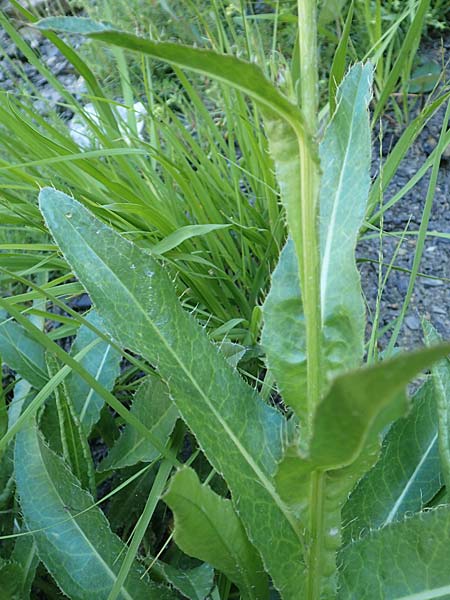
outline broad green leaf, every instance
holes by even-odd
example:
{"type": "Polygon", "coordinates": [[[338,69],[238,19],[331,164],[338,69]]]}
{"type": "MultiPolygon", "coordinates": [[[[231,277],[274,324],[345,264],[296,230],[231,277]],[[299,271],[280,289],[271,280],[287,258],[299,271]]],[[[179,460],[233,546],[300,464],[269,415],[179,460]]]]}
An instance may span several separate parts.
{"type": "MultiPolygon", "coordinates": [[[[111,532],[108,523],[101,510],[93,505],[93,498],[85,491],[81,489],[78,482],[68,469],[63,460],[47,447],[34,422],[29,420],[16,437],[15,454],[16,479],[22,513],[27,529],[32,530],[40,558],[59,586],[67,596],[81,600],[106,600],[120,569],[121,560],[117,560],[122,554],[124,546],[120,539],[111,532]]],[[[154,599],[158,600],[175,598],[169,591],[149,581],[141,580],[142,569],[135,565],[121,591],[121,598],[129,600],[136,598],[144,600],[154,599]]]]}
{"type": "Polygon", "coordinates": [[[21,582],[23,575],[20,565],[13,561],[7,561],[0,558],[0,597],[4,600],[25,600],[21,586],[21,582]]]}
{"type": "Polygon", "coordinates": [[[21,567],[21,572],[20,587],[22,594],[24,600],[30,598],[31,587],[35,577],[36,571],[39,561],[36,544],[32,536],[30,535],[17,537],[11,559],[21,567]]]}
{"type": "MultiPolygon", "coordinates": [[[[360,283],[354,255],[358,233],[364,218],[370,181],[370,132],[367,106],[371,96],[372,66],[355,65],[347,75],[337,93],[338,107],[319,147],[323,174],[320,193],[321,287],[322,334],[324,342],[326,376],[346,368],[355,368],[362,363],[365,325],[365,315],[360,283]],[[354,169],[360,175],[354,178],[354,169]]],[[[277,382],[285,402],[293,408],[304,428],[302,440],[309,440],[308,417],[311,413],[306,394],[306,350],[305,329],[298,262],[292,245],[288,240],[273,275],[271,289],[264,305],[264,325],[262,341],[266,351],[269,366],[277,382]]],[[[280,181],[286,180],[285,193],[297,194],[299,183],[294,168],[286,163],[279,174],[280,181]]]]}
{"type": "MultiPolygon", "coordinates": [[[[179,413],[170,398],[168,387],[155,376],[147,376],[136,392],[131,409],[132,413],[160,440],[161,444],[165,444],[174,427],[179,413]]],[[[127,424],[121,435],[107,456],[99,465],[98,471],[122,468],[133,465],[139,462],[151,462],[161,455],[158,450],[132,426],[127,424]]]]}
{"type": "Polygon", "coordinates": [[[182,309],[168,276],[157,261],[98,220],[77,201],[53,189],[43,189],[40,195],[41,209],[52,234],[77,276],[89,292],[106,328],[119,344],[139,353],[157,367],[160,375],[168,383],[171,395],[181,415],[194,433],[214,468],[223,475],[232,493],[232,499],[250,538],[262,555],[266,567],[286,599],[295,598],[303,584],[302,553],[302,534],[296,520],[275,489],[273,477],[282,454],[282,443],[285,432],[285,420],[278,412],[261,401],[209,340],[205,331],[182,309]]]}
{"type": "Polygon", "coordinates": [[[407,418],[398,420],[391,428],[384,439],[380,457],[376,464],[359,483],[346,503],[343,510],[344,537],[346,541],[356,540],[373,530],[403,519],[405,515],[417,512],[440,490],[441,482],[437,428],[437,418],[433,385],[429,380],[418,391],[414,396],[412,409],[407,418]]]}
{"type": "Polygon", "coordinates": [[[147,38],[142,38],[126,32],[116,30],[108,24],[97,23],[89,19],[76,17],[50,17],[41,20],[37,25],[40,29],[76,33],[123,48],[140,52],[176,66],[191,70],[231,85],[247,94],[264,107],[273,112],[288,122],[299,132],[304,132],[302,116],[297,106],[293,104],[284,96],[265,78],[261,70],[254,64],[236,58],[230,55],[224,55],[208,50],[195,48],[188,46],[166,42],[155,42],[147,38]]]}
{"type": "Polygon", "coordinates": [[[342,565],[338,598],[342,600],[433,600],[437,598],[448,598],[450,594],[450,554],[448,547],[450,536],[450,510],[448,506],[443,506],[433,510],[417,514],[400,522],[369,533],[366,537],[345,547],[340,554],[339,560],[342,565]]]}
{"type": "MultiPolygon", "coordinates": [[[[440,361],[434,364],[432,368],[433,384],[434,388],[438,419],[438,443],[441,466],[444,481],[448,496],[450,493],[450,363],[447,357],[440,361]]],[[[427,345],[439,343],[442,341],[440,336],[434,328],[429,322],[424,320],[423,323],[423,328],[427,345]]]]}
{"type": "Polygon", "coordinates": [[[350,465],[358,459],[367,442],[369,442],[394,420],[404,414],[409,405],[404,392],[406,386],[411,379],[431,364],[449,352],[450,345],[443,344],[409,353],[403,353],[389,360],[344,374],[334,379],[328,392],[318,407],[314,420],[314,431],[309,450],[308,455],[293,457],[291,451],[289,461],[292,465],[287,469],[287,462],[283,462],[277,475],[277,481],[284,497],[291,498],[295,493],[294,481],[300,482],[314,470],[337,470],[350,465]]]}
{"type": "Polygon", "coordinates": [[[355,250],[358,234],[365,215],[370,184],[371,144],[368,105],[372,96],[371,88],[373,69],[372,65],[357,64],[348,73],[337,92],[337,108],[320,145],[320,155],[322,174],[320,192],[321,291],[322,332],[324,341],[325,367],[329,377],[340,370],[359,367],[363,359],[365,326],[365,309],[361,291],[360,277],[356,267],[355,250]]]}
{"type": "Polygon", "coordinates": [[[151,248],[152,253],[161,255],[175,248],[187,240],[199,236],[203,236],[214,231],[231,227],[231,225],[225,224],[201,224],[199,225],[190,225],[182,227],[169,235],[151,248]]]}
{"type": "Polygon", "coordinates": [[[214,582],[214,569],[209,565],[205,563],[197,567],[190,569],[178,569],[171,565],[157,560],[153,568],[166,582],[170,584],[187,598],[190,600],[205,600],[209,595],[212,589],[214,582]]]}
{"type": "Polygon", "coordinates": [[[339,18],[348,0],[324,0],[321,9],[319,13],[318,22],[321,27],[339,18]]]}
{"type": "Polygon", "coordinates": [[[279,468],[276,479],[279,493],[303,522],[310,538],[309,543],[314,549],[308,565],[310,572],[318,564],[323,564],[323,592],[333,594],[335,590],[336,560],[335,553],[340,544],[341,526],[341,510],[352,488],[358,480],[376,461],[379,451],[381,433],[388,424],[405,413],[408,407],[404,390],[407,384],[415,375],[448,352],[449,345],[442,345],[413,353],[400,355],[388,361],[347,373],[336,378],[315,413],[311,443],[306,457],[296,446],[289,446],[279,468]]]}
{"type": "Polygon", "coordinates": [[[248,540],[246,533],[230,501],[216,494],[207,486],[201,484],[194,470],[186,468],[177,472],[172,479],[170,486],[163,499],[169,506],[174,514],[175,523],[174,540],[184,553],[208,563],[223,573],[240,588],[242,598],[263,600],[268,597],[268,580],[258,554],[248,540]]]}
{"type": "Polygon", "coordinates": [[[31,383],[35,388],[39,389],[43,387],[48,380],[48,376],[46,370],[43,348],[18,324],[8,320],[5,311],[0,311],[0,353],[5,363],[22,377],[31,383]]]}
{"type": "MultiPolygon", "coordinates": [[[[90,386],[78,373],[72,372],[67,379],[67,391],[72,402],[76,413],[86,435],[89,436],[92,428],[100,417],[100,412],[104,405],[104,399],[96,392],[90,386]]],[[[114,383],[120,372],[121,354],[105,341],[100,340],[80,361],[81,365],[108,391],[112,390],[114,383]]],[[[79,330],[71,350],[71,355],[74,356],[98,337],[88,326],[82,325],[79,330]]],[[[95,311],[91,311],[84,319],[101,331],[103,327],[100,319],[95,311]]]]}
{"type": "Polygon", "coordinates": [[[276,380],[285,403],[292,407],[299,418],[301,426],[306,426],[308,421],[308,409],[306,395],[306,371],[305,322],[300,291],[300,282],[297,258],[293,242],[288,240],[280,255],[279,261],[272,275],[272,281],[270,291],[263,305],[264,326],[262,333],[262,344],[265,349],[268,365],[276,380]]]}
{"type": "MultiPolygon", "coordinates": [[[[54,402],[50,402],[50,410],[56,410],[58,417],[59,431],[61,442],[62,454],[67,464],[84,489],[90,489],[94,495],[96,487],[95,482],[94,467],[90,450],[87,439],[83,431],[66,389],[66,382],[64,381],[55,388],[54,395],[54,402]]],[[[57,358],[50,354],[46,357],[50,379],[56,375],[62,366],[59,362],[57,358]]]]}

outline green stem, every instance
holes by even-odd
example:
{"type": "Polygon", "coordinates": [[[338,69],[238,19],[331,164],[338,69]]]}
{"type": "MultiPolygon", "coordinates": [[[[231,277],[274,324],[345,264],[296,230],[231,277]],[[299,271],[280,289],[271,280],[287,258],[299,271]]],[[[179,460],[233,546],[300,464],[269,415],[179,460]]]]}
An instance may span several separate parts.
{"type": "MultiPolygon", "coordinates": [[[[312,432],[312,422],[315,410],[320,400],[322,380],[321,367],[321,320],[320,297],[320,243],[318,229],[318,201],[320,177],[318,164],[305,144],[300,141],[301,173],[301,219],[302,223],[300,265],[302,289],[306,325],[307,357],[307,379],[309,414],[309,431],[312,432]]],[[[300,91],[301,109],[313,137],[317,134],[318,112],[318,82],[316,0],[298,0],[299,57],[300,73],[300,91]]],[[[307,593],[307,600],[320,600],[322,585],[322,560],[325,531],[324,514],[325,488],[324,474],[320,471],[312,474],[310,488],[309,523],[309,539],[307,593]]]]}
{"type": "Polygon", "coordinates": [[[311,481],[309,505],[310,519],[309,531],[310,541],[308,558],[307,587],[307,600],[318,600],[321,598],[322,580],[322,576],[324,531],[325,527],[324,520],[325,478],[324,473],[316,470],[311,477],[311,481]]]}
{"type": "MultiPolygon", "coordinates": [[[[299,260],[302,292],[306,326],[307,364],[307,376],[309,415],[308,431],[311,432],[312,418],[320,398],[321,380],[321,347],[320,340],[321,322],[320,299],[320,269],[318,217],[319,166],[311,148],[304,135],[298,135],[299,144],[301,177],[300,188],[301,218],[301,231],[299,236],[293,235],[299,260]]],[[[311,134],[315,136],[317,129],[317,110],[318,106],[317,93],[316,9],[314,0],[298,0],[299,56],[301,89],[300,94],[302,111],[311,134]]]]}

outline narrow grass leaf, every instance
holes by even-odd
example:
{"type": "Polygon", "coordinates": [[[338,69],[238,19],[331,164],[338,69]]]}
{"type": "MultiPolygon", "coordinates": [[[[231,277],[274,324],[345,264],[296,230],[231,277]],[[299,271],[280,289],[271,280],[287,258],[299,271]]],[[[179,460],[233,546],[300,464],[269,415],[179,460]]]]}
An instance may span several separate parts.
{"type": "Polygon", "coordinates": [[[336,97],[338,88],[345,74],[347,50],[353,17],[354,9],[354,0],[352,0],[346,19],[344,28],[334,55],[329,77],[329,112],[332,117],[336,108],[336,97]]]}
{"type": "Polygon", "coordinates": [[[225,478],[232,493],[233,500],[251,540],[262,554],[265,565],[286,599],[294,598],[303,585],[302,536],[295,518],[276,492],[272,478],[282,454],[282,441],[285,434],[285,420],[277,411],[264,404],[241,378],[209,340],[205,331],[181,307],[167,274],[153,258],[102,223],[74,199],[52,189],[44,189],[40,195],[40,206],[50,230],[66,258],[88,291],[109,333],[122,345],[140,354],[155,365],[167,383],[180,413],[196,436],[212,464],[225,478]],[[256,502],[258,506],[258,515],[254,509],[256,502]]]}
{"type": "Polygon", "coordinates": [[[376,105],[372,119],[374,124],[383,113],[390,96],[394,91],[403,69],[409,59],[409,55],[420,39],[423,28],[425,18],[430,5],[430,0],[420,0],[414,18],[409,27],[400,49],[397,54],[397,57],[381,92],[380,97],[376,105]]]}
{"type": "Polygon", "coordinates": [[[201,225],[191,225],[180,228],[150,248],[152,253],[161,255],[177,247],[185,241],[194,237],[207,235],[208,233],[222,229],[227,229],[232,225],[224,224],[203,224],[201,225]]]}
{"type": "Polygon", "coordinates": [[[37,25],[40,29],[82,34],[88,37],[130,50],[138,51],[176,66],[188,69],[203,75],[208,75],[222,82],[229,84],[247,94],[267,109],[272,111],[289,122],[298,131],[304,132],[303,120],[299,109],[277,90],[264,76],[261,70],[255,65],[236,58],[230,55],[222,55],[212,51],[166,42],[156,42],[121,31],[116,30],[109,25],[78,17],[49,17],[40,21],[37,25]]]}
{"type": "Polygon", "coordinates": [[[175,522],[174,540],[184,553],[208,563],[223,573],[240,588],[242,598],[263,600],[268,597],[268,581],[258,553],[248,540],[246,533],[230,501],[216,494],[207,486],[201,484],[194,470],[186,468],[180,471],[173,477],[169,488],[163,498],[174,514],[175,522]]]}
{"type": "Polygon", "coordinates": [[[21,591],[24,597],[28,599],[30,596],[32,585],[35,578],[37,568],[40,561],[37,552],[37,547],[33,538],[31,535],[27,535],[18,537],[15,543],[13,553],[12,551],[11,559],[20,565],[22,571],[21,575],[20,584],[21,591]]]}

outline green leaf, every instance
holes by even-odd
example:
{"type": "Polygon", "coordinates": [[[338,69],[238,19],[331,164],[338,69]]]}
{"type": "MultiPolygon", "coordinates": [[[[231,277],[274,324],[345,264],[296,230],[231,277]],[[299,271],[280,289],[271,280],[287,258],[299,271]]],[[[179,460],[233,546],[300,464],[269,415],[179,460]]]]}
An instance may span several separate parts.
{"type": "Polygon", "coordinates": [[[248,540],[246,533],[230,501],[216,494],[207,486],[201,484],[194,470],[186,468],[177,472],[173,478],[169,488],[163,499],[169,506],[174,514],[175,523],[174,540],[184,553],[211,564],[214,568],[222,572],[239,587],[243,599],[268,599],[268,580],[257,552],[248,540]]]}
{"type": "Polygon", "coordinates": [[[332,595],[335,591],[336,558],[335,553],[340,545],[341,525],[341,510],[352,488],[358,480],[375,462],[378,457],[381,433],[386,426],[406,412],[408,404],[403,390],[414,375],[448,352],[450,345],[442,345],[413,353],[400,355],[388,361],[338,376],[332,383],[330,389],[318,408],[314,417],[313,434],[307,456],[296,446],[289,446],[276,476],[277,487],[281,495],[303,522],[313,551],[309,559],[309,570],[316,569],[319,563],[323,579],[323,591],[332,595]],[[321,530],[317,532],[317,522],[322,523],[321,530]]]}
{"type": "MultiPolygon", "coordinates": [[[[40,558],[59,586],[67,596],[81,600],[106,600],[117,577],[121,562],[118,558],[125,548],[120,539],[111,532],[108,523],[101,510],[95,506],[92,497],[79,487],[79,483],[68,469],[63,460],[47,447],[33,422],[28,420],[27,425],[16,435],[15,464],[17,485],[23,517],[28,529],[32,531],[38,550],[40,558]]],[[[127,599],[157,600],[175,598],[170,592],[149,581],[141,580],[142,571],[136,563],[123,587],[121,598],[127,599]]]]}
{"type": "MultiPolygon", "coordinates": [[[[79,419],[86,436],[90,434],[92,428],[99,419],[101,410],[104,405],[104,399],[90,387],[88,383],[77,372],[72,372],[68,377],[66,382],[67,392],[73,404],[74,409],[79,419]]],[[[121,354],[104,340],[98,340],[97,344],[80,360],[80,364],[108,391],[112,390],[116,379],[120,373],[121,354]]],[[[99,337],[88,326],[82,325],[79,330],[71,350],[71,355],[74,356],[99,337]]],[[[101,330],[104,328],[96,311],[91,311],[84,318],[92,325],[101,330]]]]}
{"type": "MultiPolygon", "coordinates": [[[[447,357],[440,361],[434,364],[432,368],[433,383],[438,417],[438,443],[441,466],[444,481],[448,495],[450,495],[450,363],[447,357]]],[[[423,320],[423,327],[425,338],[427,345],[432,345],[443,341],[429,321],[423,320]]]]}
{"type": "Polygon", "coordinates": [[[290,123],[292,127],[298,131],[304,132],[303,121],[301,114],[297,106],[293,104],[284,96],[265,78],[261,70],[254,64],[236,58],[230,55],[222,55],[212,51],[166,42],[157,42],[122,31],[115,30],[106,24],[97,23],[89,19],[76,17],[49,17],[40,21],[36,24],[40,29],[76,33],[117,46],[131,50],[138,51],[173,65],[212,77],[217,80],[229,84],[247,94],[264,107],[278,115],[290,123]]]}
{"type": "Polygon", "coordinates": [[[416,12],[400,48],[396,54],[396,59],[383,86],[382,90],[374,111],[373,118],[374,123],[378,120],[383,113],[385,107],[406,65],[409,61],[411,52],[416,48],[420,41],[421,35],[424,28],[424,23],[430,4],[430,0],[419,0],[416,12]]]}
{"type": "Polygon", "coordinates": [[[354,10],[354,0],[352,0],[345,23],[345,25],[334,55],[329,77],[329,109],[330,115],[333,115],[336,109],[337,90],[345,74],[347,49],[350,36],[354,10]]]}
{"type": "Polygon", "coordinates": [[[438,598],[448,598],[450,593],[450,554],[448,550],[448,541],[450,537],[450,510],[447,505],[433,510],[417,514],[403,521],[369,533],[365,538],[348,545],[342,551],[339,558],[342,565],[338,600],[379,600],[383,598],[397,600],[430,600],[438,598]]]}
{"type": "Polygon", "coordinates": [[[181,227],[150,248],[152,253],[161,255],[175,248],[187,240],[199,236],[203,236],[213,231],[230,228],[232,225],[224,224],[202,224],[198,225],[192,225],[181,227]]]}
{"type": "Polygon", "coordinates": [[[169,564],[164,563],[161,561],[157,561],[153,568],[166,582],[170,584],[187,598],[190,600],[205,600],[209,595],[212,589],[214,582],[214,569],[209,565],[205,563],[197,567],[190,569],[185,569],[181,570],[169,564]]]}
{"type": "Polygon", "coordinates": [[[295,518],[276,492],[273,480],[277,463],[282,457],[282,441],[285,434],[285,420],[277,411],[263,403],[209,340],[206,333],[180,305],[167,274],[153,258],[102,223],[74,199],[52,189],[43,189],[40,195],[40,205],[48,226],[69,263],[90,294],[109,333],[122,345],[140,354],[155,365],[166,382],[182,417],[194,433],[214,468],[223,475],[232,493],[232,499],[250,538],[262,555],[266,567],[285,598],[295,598],[303,583],[302,534],[295,518]],[[255,503],[259,509],[255,515],[255,503]]]}
{"type": "Polygon", "coordinates": [[[314,432],[308,454],[305,458],[299,455],[294,459],[291,454],[289,461],[292,465],[287,470],[287,463],[283,462],[277,475],[277,482],[285,499],[295,497],[295,481],[300,482],[314,470],[337,470],[350,465],[357,460],[367,443],[380,433],[386,426],[406,412],[408,405],[404,391],[409,381],[421,371],[450,351],[450,344],[442,344],[437,346],[399,355],[389,360],[335,377],[327,394],[318,407],[314,420],[314,432]]]}
{"type": "Polygon", "coordinates": [[[4,600],[24,600],[24,597],[21,586],[21,582],[23,575],[20,565],[13,561],[7,561],[0,558],[0,597],[4,600]]]}
{"type": "Polygon", "coordinates": [[[321,9],[319,13],[318,22],[319,26],[323,26],[339,18],[345,5],[347,2],[347,0],[324,0],[321,9]]]}
{"type": "MultiPolygon", "coordinates": [[[[62,452],[64,459],[83,488],[88,489],[94,494],[96,488],[93,462],[87,439],[82,429],[70,399],[66,391],[66,387],[65,380],[55,388],[54,395],[55,403],[51,403],[50,408],[54,410],[56,404],[56,411],[58,415],[62,452]]],[[[60,369],[61,365],[55,356],[48,354],[46,359],[50,378],[54,377],[60,369]]]]}
{"type": "MultiPolygon", "coordinates": [[[[130,412],[135,415],[160,441],[164,445],[171,433],[178,417],[178,412],[170,397],[168,387],[155,376],[147,376],[136,392],[130,412]]],[[[159,451],[131,425],[127,424],[119,439],[118,439],[106,458],[99,465],[98,471],[122,468],[133,465],[139,462],[151,462],[160,456],[159,451]]]]}
{"type": "Polygon", "coordinates": [[[371,145],[368,105],[372,96],[371,88],[373,69],[372,65],[357,64],[350,70],[337,92],[337,109],[325,133],[325,137],[320,145],[320,155],[322,174],[320,193],[321,290],[322,331],[324,340],[325,366],[328,377],[344,369],[355,368],[361,364],[364,351],[365,309],[361,291],[360,277],[356,267],[355,250],[358,234],[364,218],[370,185],[371,145]]]}
{"type": "Polygon", "coordinates": [[[438,63],[431,61],[427,61],[426,63],[415,69],[411,76],[408,86],[410,93],[422,93],[431,92],[437,84],[441,76],[441,67],[438,63]]]}
{"type": "Polygon", "coordinates": [[[6,319],[6,312],[0,311],[0,342],[1,356],[6,363],[22,377],[31,383],[35,388],[40,389],[44,386],[48,379],[45,363],[43,348],[18,324],[6,319]]]}
{"type": "MultiPolygon", "coordinates": [[[[354,255],[357,238],[365,213],[370,181],[370,130],[367,106],[371,96],[372,66],[355,65],[345,78],[337,94],[338,107],[320,146],[320,154],[323,173],[320,195],[321,209],[320,231],[322,262],[321,271],[321,311],[327,376],[344,369],[355,368],[361,364],[364,350],[365,315],[360,282],[354,255]],[[360,175],[355,179],[354,170],[360,175]]],[[[310,436],[308,423],[311,413],[306,392],[306,351],[305,324],[300,287],[299,267],[293,246],[289,240],[282,252],[272,278],[272,286],[263,308],[264,320],[262,343],[265,348],[269,366],[277,382],[285,402],[293,408],[300,421],[302,441],[306,443],[310,436]]],[[[292,185],[296,175],[285,165],[287,171],[284,176],[292,185]]],[[[298,187],[290,192],[297,195],[298,187]]]]}
{"type": "Polygon", "coordinates": [[[276,380],[284,402],[293,408],[300,421],[300,426],[305,427],[308,422],[308,408],[306,394],[306,357],[305,322],[300,291],[300,282],[297,257],[292,240],[288,240],[280,255],[279,261],[272,275],[272,281],[270,291],[263,305],[264,324],[261,341],[266,353],[268,365],[276,380]]]}
{"type": "Polygon", "coordinates": [[[379,461],[375,465],[358,484],[343,508],[344,537],[347,542],[358,539],[363,535],[396,521],[401,520],[407,515],[421,510],[441,488],[441,480],[437,433],[437,415],[432,381],[428,381],[414,394],[413,407],[407,418],[398,420],[391,428],[384,439],[379,461]]]}
{"type": "Polygon", "coordinates": [[[21,572],[20,587],[23,599],[30,597],[31,589],[35,576],[37,567],[39,563],[39,559],[37,553],[37,548],[33,538],[31,535],[23,535],[17,538],[11,558],[15,562],[21,567],[21,572]]]}

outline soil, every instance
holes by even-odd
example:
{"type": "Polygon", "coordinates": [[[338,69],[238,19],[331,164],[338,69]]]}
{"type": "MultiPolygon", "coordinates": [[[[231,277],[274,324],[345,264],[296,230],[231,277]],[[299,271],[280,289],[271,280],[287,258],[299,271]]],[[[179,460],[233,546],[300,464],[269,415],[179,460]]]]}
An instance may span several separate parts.
{"type": "MultiPolygon", "coordinates": [[[[422,345],[421,318],[425,317],[431,321],[443,337],[450,339],[450,240],[428,236],[419,272],[434,278],[419,277],[416,283],[413,296],[399,338],[399,344],[407,349],[422,345]]],[[[27,90],[17,72],[23,70],[28,78],[40,91],[46,99],[35,99],[35,109],[42,115],[47,114],[50,107],[58,106],[62,99],[19,51],[4,31],[0,31],[0,44],[4,52],[0,59],[0,91],[32,93],[32,89],[27,90]]],[[[384,232],[400,234],[383,236],[382,250],[384,263],[388,264],[399,243],[401,232],[406,229],[410,232],[417,231],[420,224],[430,176],[430,172],[398,203],[385,214],[383,226],[384,232]]],[[[398,251],[395,264],[381,298],[381,314],[380,327],[385,327],[398,315],[408,286],[409,273],[396,269],[411,269],[417,238],[413,235],[406,235],[398,251]]],[[[429,122],[399,168],[385,195],[385,203],[408,182],[427,158],[436,144],[440,133],[445,106],[429,122]]],[[[36,30],[24,26],[22,33],[33,49],[37,51],[50,69],[69,90],[81,101],[84,90],[83,82],[73,71],[72,67],[59,51],[36,30]]],[[[360,262],[362,282],[367,304],[369,325],[373,318],[378,290],[378,267],[380,247],[378,238],[363,239],[358,246],[357,253],[360,259],[374,262],[360,262]]],[[[429,231],[437,231],[450,234],[449,190],[450,184],[450,160],[442,160],[429,227],[429,231]]],[[[397,123],[394,115],[387,114],[383,120],[383,137],[381,145],[381,153],[384,159],[406,126],[397,123]]],[[[450,36],[443,40],[438,37],[429,39],[421,46],[420,54],[440,65],[450,49],[450,36]]],[[[376,140],[374,148],[373,177],[378,171],[380,148],[376,140]]],[[[64,120],[69,121],[74,116],[66,107],[56,108],[64,120]]],[[[382,348],[386,345],[390,335],[388,332],[380,341],[382,348]]],[[[420,98],[412,112],[411,117],[419,111],[420,98]]],[[[450,69],[447,69],[445,80],[449,75],[450,69]]]]}
{"type": "MultiPolygon", "coordinates": [[[[387,326],[398,316],[409,285],[409,273],[398,269],[411,270],[416,248],[417,235],[405,235],[401,243],[402,231],[413,232],[418,231],[421,221],[430,179],[431,168],[417,185],[385,214],[383,228],[389,235],[383,236],[381,248],[379,238],[363,239],[358,246],[357,253],[360,258],[375,261],[362,263],[360,269],[368,310],[369,323],[374,314],[378,290],[379,266],[379,253],[382,249],[384,265],[389,264],[396,249],[400,245],[395,262],[381,298],[380,328],[387,326]]],[[[450,239],[427,236],[419,272],[429,277],[417,277],[412,298],[398,340],[400,346],[410,349],[423,344],[421,318],[427,318],[444,338],[450,338],[450,239]]],[[[441,131],[445,109],[445,104],[430,120],[401,164],[385,195],[384,202],[388,202],[416,174],[436,145],[441,131]]],[[[445,154],[442,159],[434,197],[428,231],[450,234],[450,211],[449,207],[450,169],[449,157],[445,154]]],[[[440,65],[449,58],[450,37],[443,40],[439,37],[428,39],[420,49],[421,56],[440,65]]],[[[383,136],[381,144],[381,153],[384,159],[406,126],[396,125],[392,115],[387,114],[383,120],[383,136]]],[[[378,175],[380,144],[375,143],[374,152],[373,175],[378,175]]],[[[385,347],[390,336],[388,332],[380,341],[381,348],[385,347]]],[[[449,80],[450,71],[447,64],[443,85],[449,80]]],[[[418,113],[420,106],[412,111],[411,118],[418,113]]]]}

